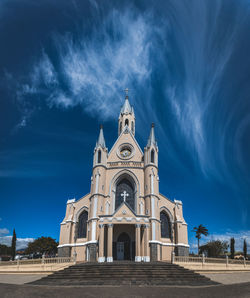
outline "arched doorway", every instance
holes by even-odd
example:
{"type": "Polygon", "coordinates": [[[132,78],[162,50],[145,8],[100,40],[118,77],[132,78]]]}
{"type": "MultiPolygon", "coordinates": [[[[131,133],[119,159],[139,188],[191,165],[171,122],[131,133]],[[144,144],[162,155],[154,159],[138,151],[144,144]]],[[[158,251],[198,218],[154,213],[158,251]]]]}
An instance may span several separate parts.
{"type": "Polygon", "coordinates": [[[119,236],[117,240],[117,260],[131,260],[131,240],[128,234],[124,232],[122,232],[119,236]]]}

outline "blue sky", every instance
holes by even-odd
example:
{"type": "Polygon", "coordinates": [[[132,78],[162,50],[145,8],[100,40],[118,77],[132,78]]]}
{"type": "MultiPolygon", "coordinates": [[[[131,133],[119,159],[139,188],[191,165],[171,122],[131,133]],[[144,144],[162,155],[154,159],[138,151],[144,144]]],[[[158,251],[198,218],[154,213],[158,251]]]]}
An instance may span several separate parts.
{"type": "Polygon", "coordinates": [[[65,204],[68,199],[80,197],[89,192],[93,151],[98,134],[99,123],[104,123],[104,131],[107,147],[111,148],[117,136],[117,119],[126,87],[130,88],[130,101],[135,108],[136,118],[136,138],[143,149],[146,143],[151,123],[155,121],[159,152],[160,191],[171,199],[183,200],[184,215],[189,227],[190,248],[195,249],[196,241],[191,231],[193,227],[203,223],[211,233],[207,239],[218,239],[227,240],[234,235],[236,239],[236,247],[241,249],[244,237],[250,243],[250,90],[250,2],[246,0],[201,0],[129,1],[66,1],[0,0],[0,120],[0,242],[9,244],[13,228],[16,228],[20,248],[30,239],[45,235],[58,239],[60,223],[65,215],[65,204]]]}

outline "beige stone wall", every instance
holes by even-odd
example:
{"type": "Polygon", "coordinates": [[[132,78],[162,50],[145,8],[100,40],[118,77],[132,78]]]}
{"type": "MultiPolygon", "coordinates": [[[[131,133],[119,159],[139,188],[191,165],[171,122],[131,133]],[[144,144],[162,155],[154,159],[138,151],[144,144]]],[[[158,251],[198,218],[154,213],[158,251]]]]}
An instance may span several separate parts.
{"type": "Polygon", "coordinates": [[[165,261],[170,261],[171,259],[171,255],[173,250],[174,252],[174,247],[172,246],[166,246],[162,245],[161,248],[161,253],[162,259],[160,260],[165,261]]]}

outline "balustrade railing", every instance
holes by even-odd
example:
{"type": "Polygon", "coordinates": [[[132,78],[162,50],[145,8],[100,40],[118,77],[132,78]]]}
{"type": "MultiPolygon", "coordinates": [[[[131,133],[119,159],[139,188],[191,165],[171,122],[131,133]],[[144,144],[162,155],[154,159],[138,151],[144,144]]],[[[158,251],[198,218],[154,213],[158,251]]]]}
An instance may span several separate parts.
{"type": "Polygon", "coordinates": [[[211,264],[217,264],[236,265],[250,266],[250,260],[240,259],[231,259],[227,257],[225,258],[213,258],[202,256],[197,257],[191,256],[174,256],[174,259],[172,256],[172,262],[177,263],[192,263],[211,264]]]}
{"type": "Polygon", "coordinates": [[[28,265],[39,264],[52,264],[71,263],[75,262],[75,258],[73,257],[58,257],[50,258],[42,257],[44,258],[36,259],[17,260],[11,261],[0,261],[0,266],[19,265],[28,265]]]}

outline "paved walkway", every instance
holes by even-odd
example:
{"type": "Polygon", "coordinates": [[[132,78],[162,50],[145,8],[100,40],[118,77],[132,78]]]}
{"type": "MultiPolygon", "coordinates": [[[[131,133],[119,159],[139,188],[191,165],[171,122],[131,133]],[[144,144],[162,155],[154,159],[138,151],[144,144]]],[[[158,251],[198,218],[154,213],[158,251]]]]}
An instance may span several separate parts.
{"type": "Polygon", "coordinates": [[[15,284],[19,285],[34,281],[40,279],[45,276],[47,276],[47,274],[25,274],[21,273],[17,274],[11,274],[1,273],[0,276],[0,283],[11,284],[15,284]]]}
{"type": "Polygon", "coordinates": [[[50,286],[20,285],[0,284],[0,288],[1,298],[28,298],[32,297],[39,298],[41,297],[46,298],[78,298],[82,297],[86,298],[91,297],[111,298],[116,297],[122,298],[149,297],[161,298],[162,297],[185,298],[189,297],[216,298],[221,298],[225,297],[230,298],[249,298],[250,290],[250,283],[244,283],[246,284],[223,285],[197,288],[185,287],[140,287],[136,286],[128,287],[67,287],[59,286],[61,287],[50,286]]]}
{"type": "Polygon", "coordinates": [[[68,298],[73,297],[75,298],[80,297],[132,297],[179,297],[183,298],[190,297],[207,297],[248,298],[250,297],[250,282],[244,283],[238,283],[245,281],[250,281],[250,272],[240,272],[238,273],[213,273],[206,274],[209,278],[225,284],[216,286],[202,287],[161,287],[152,286],[144,287],[137,286],[125,287],[102,287],[98,286],[88,287],[39,286],[24,284],[25,283],[33,281],[45,276],[45,274],[0,274],[0,293],[1,298],[26,298],[33,297],[37,298],[41,297],[45,298],[64,297],[68,298]]]}
{"type": "MultiPolygon", "coordinates": [[[[241,283],[250,282],[250,272],[235,272],[231,273],[201,273],[212,280],[226,285],[231,284],[241,283]]],[[[250,298],[250,294],[249,292],[249,296],[250,298]]]]}

